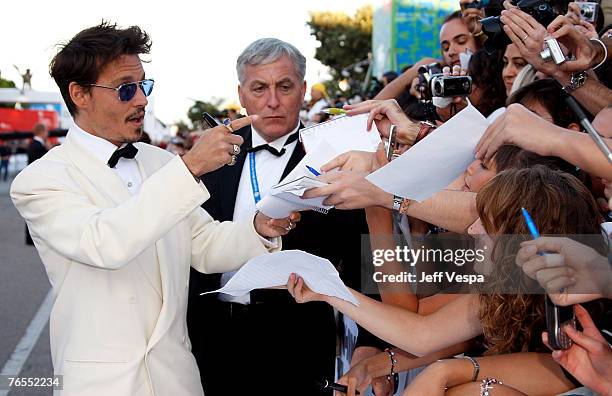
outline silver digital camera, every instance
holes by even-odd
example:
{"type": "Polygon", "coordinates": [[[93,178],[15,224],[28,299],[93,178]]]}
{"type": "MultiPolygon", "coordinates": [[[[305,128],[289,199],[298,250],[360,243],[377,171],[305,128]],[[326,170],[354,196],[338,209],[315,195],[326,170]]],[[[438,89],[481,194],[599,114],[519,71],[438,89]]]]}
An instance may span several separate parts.
{"type": "Polygon", "coordinates": [[[560,64],[566,61],[565,55],[563,53],[559,45],[559,44],[555,38],[546,38],[544,45],[544,50],[540,54],[541,58],[545,61],[553,60],[556,64],[560,64]]]}
{"type": "Polygon", "coordinates": [[[577,2],[578,7],[579,5],[581,18],[585,21],[593,23],[597,20],[598,3],[585,1],[583,2],[577,2]]]}

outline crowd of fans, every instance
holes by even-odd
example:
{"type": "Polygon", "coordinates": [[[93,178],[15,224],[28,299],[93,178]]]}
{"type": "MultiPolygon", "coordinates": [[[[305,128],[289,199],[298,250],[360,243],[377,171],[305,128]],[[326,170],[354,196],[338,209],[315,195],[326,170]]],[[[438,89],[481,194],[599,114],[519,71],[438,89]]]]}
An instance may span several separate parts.
{"type": "MultiPolygon", "coordinates": [[[[553,395],[612,395],[612,363],[610,309],[612,271],[609,262],[609,229],[604,222],[610,215],[612,160],[584,129],[589,121],[609,148],[612,142],[612,103],[610,50],[612,41],[610,25],[604,27],[603,11],[590,21],[579,3],[528,1],[484,6],[478,1],[461,0],[461,10],[449,15],[440,29],[441,59],[423,59],[391,80],[372,100],[344,106],[349,116],[367,113],[385,139],[393,124],[397,132],[398,150],[401,154],[471,103],[491,122],[474,151],[474,161],[454,183],[423,202],[392,196],[364,178],[389,161],[382,144],[376,153],[349,151],[323,167],[322,171],[339,170],[321,177],[331,184],[308,191],[305,197],[328,196],[325,202],[339,210],[365,208],[373,249],[394,246],[392,235],[402,217],[408,220],[407,240],[436,233],[470,234],[480,241],[483,237],[492,245],[489,264],[474,271],[516,284],[520,292],[511,294],[495,288],[462,294],[440,292],[424,295],[410,287],[378,285],[382,302],[353,290],[359,306],[311,291],[298,276],[292,275],[287,288],[298,302],[325,301],[391,346],[353,360],[351,368],[339,381],[351,395],[372,385],[377,395],[392,393],[395,373],[428,365],[406,388],[404,395],[553,395]],[[570,348],[560,349],[551,342],[545,299],[558,306],[573,307],[577,325],[561,325],[571,341],[570,348]],[[433,96],[429,81],[437,72],[447,77],[470,76],[472,86],[464,94],[448,97],[433,96]],[[540,234],[548,236],[533,239],[521,213],[522,207],[529,211],[540,234]],[[557,42],[566,58],[557,62],[541,53],[557,42]],[[587,115],[587,122],[572,110],[571,96],[587,115]],[[491,21],[499,23],[499,31],[491,31],[491,21]],[[589,235],[588,243],[578,235],[589,235]],[[482,19],[497,15],[498,20],[482,19]]],[[[325,87],[313,86],[310,113],[319,114],[319,103],[326,98],[325,87]]]]}

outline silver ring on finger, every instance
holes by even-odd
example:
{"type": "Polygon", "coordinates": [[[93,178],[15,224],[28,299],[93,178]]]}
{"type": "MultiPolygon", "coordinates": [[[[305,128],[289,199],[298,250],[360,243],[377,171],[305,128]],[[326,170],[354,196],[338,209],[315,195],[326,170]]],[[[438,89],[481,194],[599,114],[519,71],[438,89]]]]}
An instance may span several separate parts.
{"type": "Polygon", "coordinates": [[[526,35],[525,36],[522,40],[522,42],[526,42],[524,41],[530,36],[528,34],[526,35]]]}
{"type": "Polygon", "coordinates": [[[237,160],[237,159],[236,155],[232,155],[230,160],[227,164],[228,166],[232,166],[236,164],[237,160]]]}
{"type": "Polygon", "coordinates": [[[231,125],[231,120],[228,118],[227,118],[223,120],[223,125],[227,128],[230,133],[233,133],[234,131],[231,125]]]}
{"type": "Polygon", "coordinates": [[[240,146],[239,146],[236,144],[231,145],[233,146],[233,155],[238,155],[240,152],[240,146]]]}
{"type": "Polygon", "coordinates": [[[291,229],[295,228],[295,223],[293,223],[290,219],[289,224],[289,229],[291,229]]]}

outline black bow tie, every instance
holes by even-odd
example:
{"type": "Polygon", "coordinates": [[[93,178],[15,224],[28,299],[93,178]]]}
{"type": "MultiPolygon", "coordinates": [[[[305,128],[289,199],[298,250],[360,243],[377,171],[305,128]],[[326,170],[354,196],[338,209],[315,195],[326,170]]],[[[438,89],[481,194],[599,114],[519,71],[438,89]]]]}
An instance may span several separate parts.
{"type": "MultiPolygon", "coordinates": [[[[282,156],[286,151],[284,147],[279,151],[273,147],[268,144],[264,144],[251,148],[247,149],[247,153],[256,152],[262,150],[266,150],[272,154],[278,157],[282,156]]],[[[285,142],[284,146],[286,146],[292,143],[298,139],[298,133],[293,133],[295,134],[290,135],[286,142],[285,142]]]]}
{"type": "Polygon", "coordinates": [[[118,149],[113,153],[108,161],[108,166],[113,169],[117,164],[120,158],[132,159],[137,155],[138,150],[132,143],[128,143],[127,145],[122,148],[118,149]]]}

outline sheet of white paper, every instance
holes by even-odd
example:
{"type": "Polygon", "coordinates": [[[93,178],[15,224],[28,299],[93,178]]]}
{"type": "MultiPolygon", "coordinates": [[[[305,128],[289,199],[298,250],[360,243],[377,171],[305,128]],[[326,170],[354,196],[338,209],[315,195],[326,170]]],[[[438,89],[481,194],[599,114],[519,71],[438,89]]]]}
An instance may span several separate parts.
{"type": "Polygon", "coordinates": [[[289,250],[258,256],[248,261],[221,289],[204,293],[200,295],[218,292],[238,296],[242,296],[255,289],[275,287],[286,285],[290,275],[294,273],[303,278],[307,286],[312,290],[321,294],[337,297],[358,306],[358,302],[341,280],[337,271],[329,261],[320,257],[298,250],[289,250]]]}
{"type": "Polygon", "coordinates": [[[313,150],[322,139],[326,140],[338,155],[352,150],[356,150],[374,152],[381,140],[379,132],[374,123],[371,131],[367,131],[367,122],[368,114],[362,114],[350,117],[345,116],[334,118],[334,119],[300,131],[300,138],[307,153],[313,150]]]}
{"type": "Polygon", "coordinates": [[[471,104],[399,157],[380,169],[367,176],[367,180],[389,193],[402,197],[420,201],[426,199],[447,186],[465,171],[474,158],[473,150],[489,124],[486,120],[471,104]]]}

